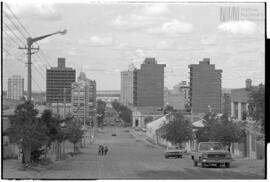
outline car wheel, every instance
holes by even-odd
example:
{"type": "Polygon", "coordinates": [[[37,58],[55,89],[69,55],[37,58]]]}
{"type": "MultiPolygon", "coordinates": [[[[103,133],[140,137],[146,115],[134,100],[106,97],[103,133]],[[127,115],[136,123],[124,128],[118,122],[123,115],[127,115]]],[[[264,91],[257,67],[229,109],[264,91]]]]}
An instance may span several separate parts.
{"type": "Polygon", "coordinates": [[[228,168],[230,168],[230,163],[225,163],[225,167],[228,168]]]}
{"type": "Polygon", "coordinates": [[[220,164],[218,162],[217,167],[218,168],[220,168],[220,164]]]}
{"type": "Polygon", "coordinates": [[[205,164],[203,163],[201,159],[199,159],[199,163],[200,163],[202,168],[206,167],[205,166],[205,164]]]}
{"type": "Polygon", "coordinates": [[[205,167],[205,163],[201,163],[201,167],[204,168],[205,167]]]}
{"type": "Polygon", "coordinates": [[[194,166],[197,166],[198,164],[198,162],[194,160],[194,166]]]}

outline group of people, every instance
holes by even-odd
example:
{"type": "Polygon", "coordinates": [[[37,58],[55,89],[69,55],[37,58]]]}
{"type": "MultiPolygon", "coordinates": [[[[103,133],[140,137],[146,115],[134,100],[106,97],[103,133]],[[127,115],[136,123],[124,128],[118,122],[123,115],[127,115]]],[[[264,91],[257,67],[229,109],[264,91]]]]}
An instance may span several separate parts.
{"type": "Polygon", "coordinates": [[[108,151],[108,147],[106,146],[100,145],[98,151],[98,155],[107,155],[108,151]]]}

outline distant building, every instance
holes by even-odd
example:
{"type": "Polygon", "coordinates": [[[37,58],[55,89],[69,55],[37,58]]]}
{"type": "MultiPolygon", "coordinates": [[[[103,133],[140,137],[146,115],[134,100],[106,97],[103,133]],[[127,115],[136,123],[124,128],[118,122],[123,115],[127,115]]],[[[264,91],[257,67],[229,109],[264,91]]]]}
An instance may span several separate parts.
{"type": "Polygon", "coordinates": [[[45,91],[42,91],[38,92],[32,92],[32,97],[35,104],[45,104],[46,102],[46,92],[45,91]]]}
{"type": "Polygon", "coordinates": [[[19,75],[14,75],[10,78],[8,78],[8,83],[7,98],[10,99],[17,100],[21,100],[24,96],[24,78],[19,75]]]}
{"type": "Polygon", "coordinates": [[[52,67],[51,69],[47,69],[46,90],[46,97],[47,103],[64,103],[64,101],[67,103],[71,103],[71,84],[76,81],[76,72],[74,69],[65,66],[65,58],[58,58],[58,67],[52,67]],[[64,89],[65,91],[66,89],[65,94],[64,93],[64,89]]]}
{"type": "MultiPolygon", "coordinates": [[[[186,81],[182,81],[182,82],[178,84],[178,87],[179,91],[184,93],[184,96],[185,104],[189,104],[190,102],[190,87],[186,81]]],[[[176,89],[175,87],[174,90],[176,89]]]]}
{"type": "Polygon", "coordinates": [[[141,129],[146,127],[146,124],[162,116],[163,115],[163,111],[161,109],[160,111],[155,108],[157,107],[146,106],[148,107],[143,106],[145,107],[133,107],[132,110],[132,126],[135,127],[139,128],[141,129]]]}
{"type": "Polygon", "coordinates": [[[175,86],[173,90],[170,90],[166,88],[164,90],[164,107],[165,109],[166,105],[168,105],[172,106],[174,109],[179,110],[185,110],[185,93],[181,91],[180,92],[178,88],[177,90],[175,86]]]}
{"type": "Polygon", "coordinates": [[[87,78],[86,77],[84,73],[80,73],[80,76],[78,77],[78,81],[74,83],[72,83],[72,113],[75,118],[76,118],[80,121],[86,123],[90,121],[94,121],[96,112],[95,110],[96,106],[96,82],[87,78]]]}
{"type": "Polygon", "coordinates": [[[222,96],[222,113],[224,114],[228,114],[226,115],[231,116],[231,94],[229,93],[223,93],[222,96]]]}
{"type": "Polygon", "coordinates": [[[136,107],[146,107],[151,106],[159,108],[163,108],[164,104],[164,72],[165,64],[158,64],[155,58],[146,58],[141,66],[141,69],[131,68],[127,71],[121,72],[121,97],[120,102],[124,104],[124,105],[128,105],[136,107]]]}
{"type": "Polygon", "coordinates": [[[231,152],[232,150],[233,155],[241,157],[248,157],[256,159],[261,159],[265,157],[265,152],[264,154],[265,148],[265,141],[263,141],[258,138],[264,138],[263,135],[255,123],[249,115],[252,110],[254,109],[251,104],[249,100],[249,94],[250,94],[252,90],[254,90],[258,89],[258,86],[252,86],[252,82],[251,79],[247,79],[246,82],[246,86],[245,88],[233,89],[231,91],[231,116],[234,122],[238,122],[243,124],[245,129],[245,140],[239,143],[233,143],[231,152]]]}
{"type": "Polygon", "coordinates": [[[248,79],[246,81],[246,86],[245,88],[233,89],[231,91],[231,117],[234,118],[239,121],[246,120],[246,117],[250,108],[249,99],[248,95],[249,95],[252,89],[256,89],[258,87],[254,87],[251,85],[251,81],[252,80],[248,79]]]}
{"type": "Polygon", "coordinates": [[[161,109],[164,105],[164,68],[167,66],[164,64],[158,64],[155,58],[146,58],[141,66],[141,69],[137,70],[136,71],[137,75],[137,79],[134,80],[135,84],[135,93],[134,91],[136,102],[134,102],[135,106],[141,107],[142,106],[148,106],[161,107],[161,109]]]}
{"type": "Polygon", "coordinates": [[[221,78],[222,70],[216,70],[214,64],[210,64],[210,59],[208,58],[204,58],[203,61],[200,61],[199,64],[193,64],[189,65],[190,73],[190,96],[191,112],[194,113],[205,113],[209,111],[209,108],[211,108],[213,112],[217,113],[221,113],[221,78]]]}
{"type": "Polygon", "coordinates": [[[96,100],[101,100],[107,103],[109,103],[115,100],[119,101],[120,97],[120,91],[118,90],[99,90],[101,91],[97,91],[97,96],[96,100]]]}
{"type": "Polygon", "coordinates": [[[134,94],[136,84],[134,82],[136,74],[134,66],[132,64],[129,69],[128,71],[122,71],[121,74],[121,88],[120,99],[120,103],[121,103],[127,106],[130,105],[134,105],[134,99],[135,101],[134,94]]]}

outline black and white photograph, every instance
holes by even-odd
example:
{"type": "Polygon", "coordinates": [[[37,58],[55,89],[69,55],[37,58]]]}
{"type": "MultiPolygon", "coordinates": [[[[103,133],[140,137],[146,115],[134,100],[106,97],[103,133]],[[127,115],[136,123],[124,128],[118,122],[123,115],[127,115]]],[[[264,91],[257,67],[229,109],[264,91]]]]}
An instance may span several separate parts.
{"type": "Polygon", "coordinates": [[[266,23],[267,2],[224,2],[139,1],[12,1],[1,1],[2,12],[1,31],[1,151],[1,179],[6,180],[14,179],[31,180],[210,180],[252,180],[267,179],[267,149],[265,131],[265,73],[267,28],[266,23]]]}

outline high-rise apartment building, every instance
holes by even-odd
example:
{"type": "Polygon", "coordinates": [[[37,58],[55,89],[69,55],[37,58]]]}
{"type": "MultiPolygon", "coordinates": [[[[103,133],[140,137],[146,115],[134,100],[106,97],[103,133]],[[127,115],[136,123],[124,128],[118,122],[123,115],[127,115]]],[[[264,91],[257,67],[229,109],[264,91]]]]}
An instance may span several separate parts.
{"type": "Polygon", "coordinates": [[[204,58],[203,61],[200,61],[199,64],[193,64],[189,65],[190,73],[190,99],[191,109],[192,113],[205,113],[212,109],[213,112],[220,113],[221,111],[221,78],[222,70],[216,70],[214,64],[210,64],[210,59],[208,58],[204,58]]]}
{"type": "Polygon", "coordinates": [[[7,98],[9,99],[18,100],[22,99],[24,91],[24,78],[19,75],[14,75],[10,78],[8,78],[8,83],[7,98]]]}
{"type": "Polygon", "coordinates": [[[132,105],[138,107],[150,106],[163,108],[164,104],[164,70],[165,64],[158,64],[155,58],[146,58],[141,66],[141,69],[130,69],[126,71],[121,72],[121,102],[126,105],[132,105]]]}
{"type": "Polygon", "coordinates": [[[128,106],[128,105],[132,105],[134,104],[134,100],[133,96],[134,92],[134,83],[135,69],[133,65],[131,66],[130,66],[128,71],[122,71],[121,74],[121,85],[120,98],[120,102],[125,105],[128,106]]]}
{"type": "Polygon", "coordinates": [[[71,103],[71,85],[76,79],[76,72],[74,69],[65,66],[65,58],[58,58],[58,66],[56,67],[52,67],[51,69],[47,69],[46,80],[46,97],[47,103],[62,103],[66,102],[67,103],[71,103]]]}
{"type": "Polygon", "coordinates": [[[72,92],[71,90],[72,96],[72,113],[75,118],[79,118],[77,119],[84,122],[90,121],[94,121],[96,112],[95,110],[96,106],[96,82],[87,78],[86,77],[84,73],[80,73],[80,76],[78,77],[78,81],[74,83],[72,83],[72,92]]]}
{"type": "Polygon", "coordinates": [[[136,77],[137,79],[133,81],[138,84],[136,84],[136,85],[134,97],[137,98],[137,102],[135,102],[136,106],[140,107],[141,106],[150,106],[159,107],[163,108],[164,104],[164,68],[167,66],[164,64],[158,64],[155,58],[146,58],[141,66],[141,69],[136,70],[136,77]]]}

